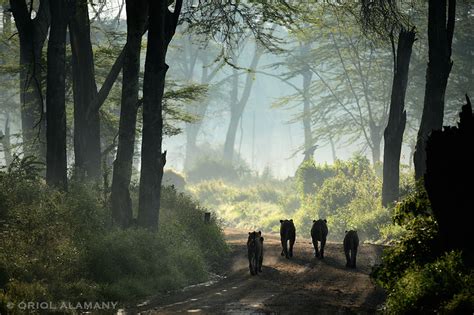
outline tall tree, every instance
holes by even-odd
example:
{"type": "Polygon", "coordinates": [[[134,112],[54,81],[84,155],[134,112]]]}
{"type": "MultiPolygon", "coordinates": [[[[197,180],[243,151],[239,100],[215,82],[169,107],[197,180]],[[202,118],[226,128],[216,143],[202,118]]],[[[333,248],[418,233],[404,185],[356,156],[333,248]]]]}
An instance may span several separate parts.
{"type": "Polygon", "coordinates": [[[23,150],[25,155],[33,155],[44,161],[45,152],[44,147],[44,131],[42,82],[42,67],[41,63],[43,46],[47,37],[50,20],[49,0],[41,0],[36,12],[36,16],[32,19],[33,2],[28,6],[25,0],[10,0],[10,5],[12,13],[14,17],[20,40],[20,92],[23,150]]]}
{"type": "Polygon", "coordinates": [[[169,12],[167,1],[149,0],[149,18],[148,39],[143,87],[143,119],[139,199],[138,216],[137,221],[140,226],[152,229],[158,229],[158,224],[163,168],[166,162],[166,151],[162,153],[163,125],[163,99],[166,73],[168,69],[166,62],[166,55],[169,44],[175,33],[182,6],[182,0],[176,0],[173,12],[169,12]]]}
{"type": "MultiPolygon", "coordinates": [[[[218,70],[222,68],[223,62],[219,62],[211,68],[212,62],[210,56],[210,52],[213,47],[211,42],[208,41],[205,48],[197,48],[197,51],[193,49],[191,45],[186,45],[187,65],[185,73],[185,77],[188,79],[192,77],[191,71],[194,71],[193,61],[193,57],[197,57],[197,61],[201,63],[201,73],[199,81],[200,84],[209,88],[213,80],[219,72],[218,70]]],[[[189,109],[190,113],[196,117],[196,121],[191,123],[186,124],[185,130],[186,134],[186,152],[184,166],[184,170],[189,170],[192,166],[192,162],[196,157],[199,152],[197,144],[197,139],[202,126],[204,117],[212,100],[209,97],[195,104],[189,109]]]]}
{"type": "Polygon", "coordinates": [[[406,124],[405,98],[408,81],[409,67],[413,44],[415,40],[415,33],[414,29],[409,31],[402,29],[399,34],[397,46],[397,51],[395,48],[392,33],[392,44],[394,60],[394,75],[392,84],[391,101],[388,122],[384,132],[384,149],[383,172],[382,203],[385,206],[392,202],[397,200],[399,196],[399,184],[400,158],[404,132],[406,124]]]}
{"type": "Polygon", "coordinates": [[[123,79],[122,92],[117,153],[114,165],[111,196],[111,204],[113,217],[116,222],[123,227],[128,227],[132,221],[132,204],[130,196],[129,188],[131,180],[136,131],[138,104],[140,61],[140,57],[142,36],[146,26],[145,25],[148,18],[148,4],[146,0],[126,0],[127,26],[127,41],[123,66],[123,79]]]}
{"type": "MultiPolygon", "coordinates": [[[[231,115],[224,145],[224,161],[233,162],[234,154],[234,149],[237,130],[238,125],[250,96],[251,90],[253,85],[256,68],[262,55],[262,51],[257,42],[255,44],[255,49],[253,56],[246,74],[244,88],[239,99],[239,74],[236,68],[233,68],[233,75],[231,78],[231,84],[232,88],[230,98],[230,111],[231,115]]],[[[232,61],[236,63],[235,56],[232,61]]]]}
{"type": "Polygon", "coordinates": [[[66,145],[66,125],[65,102],[65,69],[66,39],[69,11],[68,2],[63,0],[50,0],[51,26],[49,36],[47,56],[47,69],[46,118],[47,128],[46,137],[47,143],[46,166],[46,180],[48,184],[59,187],[63,189],[67,189],[67,168],[66,145]]]}
{"type": "Polygon", "coordinates": [[[94,71],[94,63],[90,33],[90,25],[87,0],[76,0],[74,4],[72,16],[69,23],[69,27],[72,57],[72,63],[74,102],[74,147],[75,165],[74,174],[80,179],[89,178],[99,180],[101,173],[100,119],[98,110],[91,110],[92,102],[97,96],[97,89],[94,71]]]}
{"type": "Polygon", "coordinates": [[[455,24],[456,4],[456,0],[429,0],[428,7],[428,64],[426,74],[426,83],[422,117],[417,139],[416,150],[414,155],[415,175],[417,179],[422,178],[426,171],[426,142],[430,133],[435,130],[441,130],[443,123],[446,87],[452,66],[451,56],[452,50],[452,43],[455,24]]]}

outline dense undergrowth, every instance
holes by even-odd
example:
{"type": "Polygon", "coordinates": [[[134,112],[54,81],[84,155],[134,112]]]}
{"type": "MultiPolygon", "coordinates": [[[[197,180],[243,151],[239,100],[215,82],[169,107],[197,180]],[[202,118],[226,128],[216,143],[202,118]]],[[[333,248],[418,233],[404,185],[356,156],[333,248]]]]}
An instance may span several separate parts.
{"type": "MultiPolygon", "coordinates": [[[[292,218],[295,222],[298,235],[309,237],[312,221],[319,218],[328,219],[329,239],[342,241],[345,230],[356,229],[363,240],[386,242],[403,232],[403,228],[391,224],[391,210],[381,207],[381,178],[366,158],[356,157],[348,161],[338,161],[333,165],[318,165],[312,160],[304,162],[299,168],[294,178],[283,180],[277,180],[269,176],[242,177],[240,180],[207,176],[201,181],[196,181],[195,176],[187,188],[189,192],[220,217],[226,224],[240,228],[257,229],[264,231],[279,231],[279,219],[292,218]]],[[[412,184],[408,174],[403,174],[402,191],[409,191],[412,184]]]]}
{"type": "Polygon", "coordinates": [[[7,313],[6,303],[16,304],[22,301],[118,301],[126,303],[150,295],[206,280],[209,272],[218,265],[227,252],[221,229],[214,220],[208,225],[202,220],[204,209],[188,196],[178,193],[172,188],[164,188],[162,195],[162,208],[160,214],[160,230],[156,233],[137,228],[122,230],[114,227],[111,223],[109,210],[98,188],[72,182],[68,192],[61,192],[46,186],[35,170],[33,163],[16,161],[7,172],[0,172],[0,288],[0,313],[7,313]]]}
{"type": "Polygon", "coordinates": [[[385,312],[392,314],[425,314],[430,313],[453,314],[471,314],[474,309],[474,274],[471,267],[465,263],[462,253],[458,250],[444,251],[438,232],[437,222],[432,215],[429,201],[422,187],[408,196],[404,201],[397,205],[393,219],[395,223],[405,228],[407,232],[399,239],[397,243],[385,250],[382,259],[382,263],[373,270],[372,276],[377,283],[387,290],[388,296],[385,306],[385,312]]]}

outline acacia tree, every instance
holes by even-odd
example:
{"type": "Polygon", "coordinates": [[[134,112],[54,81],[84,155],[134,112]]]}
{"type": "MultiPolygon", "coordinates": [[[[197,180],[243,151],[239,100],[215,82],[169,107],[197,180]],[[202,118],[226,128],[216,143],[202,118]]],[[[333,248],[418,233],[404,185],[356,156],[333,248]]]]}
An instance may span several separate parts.
{"type": "Polygon", "coordinates": [[[303,161],[307,161],[313,157],[314,151],[316,149],[315,142],[322,138],[312,132],[312,121],[313,93],[311,93],[312,81],[314,74],[310,67],[313,62],[312,44],[316,39],[313,33],[307,36],[301,35],[303,38],[297,40],[293,44],[298,52],[294,54],[292,49],[288,49],[288,52],[282,53],[288,55],[283,62],[277,62],[269,67],[276,69],[283,65],[288,68],[288,71],[278,74],[266,71],[256,71],[259,73],[272,77],[277,78],[283,83],[294,89],[296,93],[292,95],[282,98],[274,104],[275,109],[285,106],[291,108],[299,107],[303,105],[296,118],[290,121],[290,123],[301,122],[303,126],[304,139],[303,144],[297,152],[302,150],[304,155],[303,161]],[[301,77],[301,88],[297,82],[291,81],[298,77],[301,77]]]}
{"type": "Polygon", "coordinates": [[[205,96],[187,104],[186,111],[193,118],[191,122],[185,124],[186,145],[184,163],[184,170],[189,170],[192,166],[192,162],[199,153],[197,143],[197,139],[206,115],[211,104],[215,99],[212,94],[216,93],[216,88],[222,84],[222,79],[218,82],[213,82],[220,72],[226,62],[219,57],[221,52],[215,42],[198,34],[184,32],[186,33],[178,33],[173,40],[174,44],[172,53],[169,54],[170,63],[176,65],[174,70],[171,74],[173,79],[185,83],[188,87],[198,91],[202,90],[207,92],[205,96]]]}
{"type": "Polygon", "coordinates": [[[424,176],[426,169],[426,142],[430,133],[435,130],[441,130],[443,122],[445,99],[445,95],[448,79],[453,64],[451,60],[452,46],[455,25],[456,5],[456,0],[429,0],[428,5],[428,64],[426,72],[426,83],[422,117],[417,139],[416,149],[414,157],[415,171],[416,178],[419,179],[424,176]]]}
{"type": "Polygon", "coordinates": [[[239,98],[239,74],[235,64],[237,64],[238,58],[235,54],[232,57],[233,66],[231,79],[230,80],[231,84],[230,103],[230,120],[226,135],[224,146],[224,152],[223,156],[224,160],[232,163],[234,158],[234,150],[237,128],[240,121],[246,105],[249,99],[254,81],[255,72],[262,54],[261,48],[259,46],[256,42],[254,52],[249,67],[246,71],[245,82],[242,92],[239,98]]]}
{"type": "Polygon", "coordinates": [[[44,145],[44,137],[45,133],[43,113],[42,70],[42,50],[47,37],[50,20],[49,0],[40,0],[38,7],[33,7],[33,2],[28,6],[26,0],[10,0],[10,7],[13,15],[20,40],[20,92],[23,151],[25,155],[33,155],[44,161],[45,154],[44,145]],[[33,10],[37,15],[32,17],[33,10]]]}
{"type": "Polygon", "coordinates": [[[402,29],[399,34],[396,53],[394,47],[392,36],[392,43],[394,59],[394,74],[392,88],[389,118],[384,133],[384,138],[385,142],[384,149],[383,172],[382,203],[385,207],[391,202],[396,201],[399,196],[399,185],[400,159],[403,139],[406,123],[405,98],[408,81],[408,76],[410,60],[413,44],[415,40],[415,33],[414,29],[409,31],[402,29]]]}
{"type": "Polygon", "coordinates": [[[111,204],[113,217],[116,222],[123,227],[128,227],[132,221],[132,206],[129,189],[132,173],[133,158],[135,145],[137,118],[137,113],[139,106],[139,100],[138,98],[139,88],[140,57],[142,36],[146,27],[146,23],[148,19],[148,4],[146,0],[126,0],[127,26],[127,41],[123,65],[123,79],[122,92],[118,139],[117,153],[113,168],[113,173],[111,197],[111,204]]]}
{"type": "Polygon", "coordinates": [[[157,230],[160,205],[161,187],[164,166],[166,162],[166,151],[162,153],[163,125],[163,99],[166,73],[168,69],[166,62],[166,55],[169,44],[175,33],[182,6],[182,0],[176,0],[173,13],[169,11],[166,1],[159,1],[149,0],[149,19],[148,38],[143,86],[143,119],[139,197],[138,214],[137,222],[140,226],[157,230]]]}
{"type": "MultiPolygon", "coordinates": [[[[170,12],[167,1],[154,1],[148,0],[148,38],[143,85],[143,97],[142,101],[143,111],[143,120],[141,150],[141,161],[138,214],[137,222],[139,226],[154,230],[158,228],[161,188],[161,181],[163,174],[163,168],[166,162],[166,151],[162,153],[162,139],[166,126],[163,122],[163,111],[166,109],[163,102],[164,96],[165,79],[168,66],[165,61],[169,44],[176,30],[183,2],[179,0],[175,0],[173,12],[170,12]]],[[[187,21],[193,21],[196,16],[195,12],[199,10],[199,21],[211,21],[212,29],[220,29],[223,25],[215,22],[224,16],[216,15],[214,9],[220,10],[224,8],[229,9],[242,4],[232,2],[221,4],[212,2],[199,4],[197,7],[191,4],[188,12],[187,21]],[[210,8],[214,13],[205,11],[210,8]]],[[[246,6],[246,10],[232,11],[225,18],[229,16],[235,16],[227,25],[236,25],[237,17],[250,16],[249,20],[253,21],[244,25],[251,25],[255,22],[255,15],[251,14],[250,6],[246,6]]],[[[207,27],[211,24],[199,23],[199,27],[207,27]]],[[[123,223],[128,220],[125,214],[123,223]]],[[[233,34],[227,38],[234,38],[233,34]]],[[[253,4],[251,8],[256,8],[253,4]]]]}
{"type": "Polygon", "coordinates": [[[402,14],[402,10],[396,4],[381,2],[374,6],[370,1],[362,1],[362,25],[365,35],[379,37],[384,41],[389,38],[391,43],[393,60],[393,75],[390,106],[388,121],[384,133],[383,179],[382,194],[382,203],[385,207],[390,203],[396,201],[399,196],[400,161],[403,138],[407,121],[407,114],[405,108],[405,98],[408,85],[409,69],[413,45],[415,41],[415,27],[409,26],[413,24],[408,20],[406,15],[402,14]],[[397,47],[395,47],[394,31],[399,29],[397,47]],[[411,27],[409,31],[405,27],[411,27]]]}
{"type": "MultiPolygon", "coordinates": [[[[310,50],[305,62],[313,75],[310,90],[310,99],[312,104],[310,108],[312,143],[324,141],[330,144],[334,152],[334,140],[344,137],[350,142],[362,145],[362,149],[369,148],[372,155],[373,164],[379,162],[381,154],[381,143],[383,135],[383,127],[388,117],[389,89],[385,79],[391,71],[388,60],[388,49],[373,40],[366,38],[359,29],[354,27],[354,19],[350,17],[346,20],[339,16],[333,11],[326,11],[323,21],[308,19],[310,27],[306,27],[307,37],[315,41],[314,47],[310,50]],[[324,29],[320,24],[327,25],[324,29]]],[[[291,104],[296,101],[304,103],[304,92],[301,88],[296,94],[283,98],[278,105],[291,104]]],[[[290,52],[289,56],[294,64],[296,60],[302,59],[299,55],[290,52]]],[[[308,117],[303,114],[296,118],[301,121],[308,117]]]]}

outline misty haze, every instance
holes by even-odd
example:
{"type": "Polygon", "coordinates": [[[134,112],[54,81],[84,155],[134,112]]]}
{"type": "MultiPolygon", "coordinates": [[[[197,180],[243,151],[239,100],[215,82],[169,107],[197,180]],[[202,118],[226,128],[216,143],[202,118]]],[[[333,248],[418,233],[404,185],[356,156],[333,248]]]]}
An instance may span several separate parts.
{"type": "Polygon", "coordinates": [[[216,314],[316,314],[417,313],[472,314],[474,310],[473,248],[469,238],[474,170],[474,120],[471,101],[474,89],[474,4],[469,0],[325,1],[67,0],[0,0],[0,289],[0,314],[49,313],[72,314],[164,314],[187,313],[216,314]]]}

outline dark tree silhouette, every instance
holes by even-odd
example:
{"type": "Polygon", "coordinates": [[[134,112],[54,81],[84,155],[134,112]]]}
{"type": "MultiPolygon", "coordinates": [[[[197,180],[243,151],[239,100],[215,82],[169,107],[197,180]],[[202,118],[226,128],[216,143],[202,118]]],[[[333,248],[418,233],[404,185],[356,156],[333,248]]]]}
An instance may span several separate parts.
{"type": "Polygon", "coordinates": [[[20,92],[23,150],[25,155],[33,155],[44,161],[45,154],[44,141],[44,131],[42,81],[42,67],[41,63],[43,46],[47,37],[50,20],[49,0],[41,0],[35,17],[31,18],[30,9],[25,0],[10,0],[10,6],[18,32],[20,41],[20,92]]]}
{"type": "Polygon", "coordinates": [[[48,184],[59,187],[63,189],[67,189],[67,169],[66,146],[66,124],[65,101],[65,66],[66,44],[66,37],[68,21],[68,2],[61,0],[50,0],[51,26],[49,36],[47,56],[47,102],[46,121],[47,125],[46,138],[47,142],[46,163],[46,180],[48,184]]]}
{"type": "Polygon", "coordinates": [[[458,127],[444,127],[444,131],[438,130],[432,132],[427,142],[426,152],[427,158],[426,163],[425,186],[431,205],[433,213],[438,223],[440,235],[443,243],[443,247],[447,250],[456,249],[462,249],[472,264],[472,240],[468,233],[472,230],[472,218],[474,210],[474,205],[472,197],[472,183],[474,176],[474,152],[471,147],[474,142],[474,118],[471,103],[466,95],[467,104],[462,107],[458,127]]]}
{"type": "Polygon", "coordinates": [[[74,100],[74,138],[75,174],[80,180],[85,178],[96,179],[100,178],[101,172],[100,122],[99,112],[90,110],[91,102],[97,95],[97,88],[94,71],[94,63],[90,33],[90,26],[87,0],[77,0],[74,4],[73,13],[69,24],[70,38],[72,54],[72,65],[74,100]]]}
{"type": "Polygon", "coordinates": [[[415,174],[416,178],[420,179],[424,176],[426,168],[426,151],[425,153],[426,142],[430,133],[434,130],[441,130],[443,122],[445,99],[445,94],[448,78],[452,67],[451,52],[455,23],[456,0],[430,0],[428,7],[428,36],[429,58],[426,75],[426,84],[422,117],[417,139],[416,150],[414,156],[415,174]]]}
{"type": "Polygon", "coordinates": [[[139,198],[138,216],[137,221],[140,226],[157,230],[160,205],[161,183],[163,172],[163,168],[166,162],[166,152],[162,153],[163,125],[163,99],[166,73],[168,69],[166,62],[166,55],[169,44],[175,32],[182,5],[182,0],[177,0],[174,7],[174,11],[170,12],[165,1],[149,0],[149,16],[148,43],[146,55],[143,89],[143,120],[139,198]]]}
{"type": "Polygon", "coordinates": [[[392,43],[394,58],[394,75],[392,87],[390,109],[387,127],[384,132],[384,151],[383,174],[382,203],[385,207],[391,202],[396,201],[399,196],[399,172],[400,158],[403,138],[406,122],[405,99],[408,81],[409,67],[413,44],[415,40],[415,33],[414,29],[409,31],[402,29],[399,34],[397,49],[396,53],[392,36],[392,43]]]}
{"type": "Polygon", "coordinates": [[[114,221],[123,227],[128,227],[132,221],[132,206],[129,189],[131,180],[136,129],[138,103],[140,60],[141,44],[142,36],[145,29],[148,18],[148,5],[146,0],[127,0],[126,4],[127,20],[127,41],[123,65],[123,82],[128,83],[122,85],[121,111],[119,127],[118,145],[116,159],[114,163],[111,197],[111,204],[114,221]]]}

